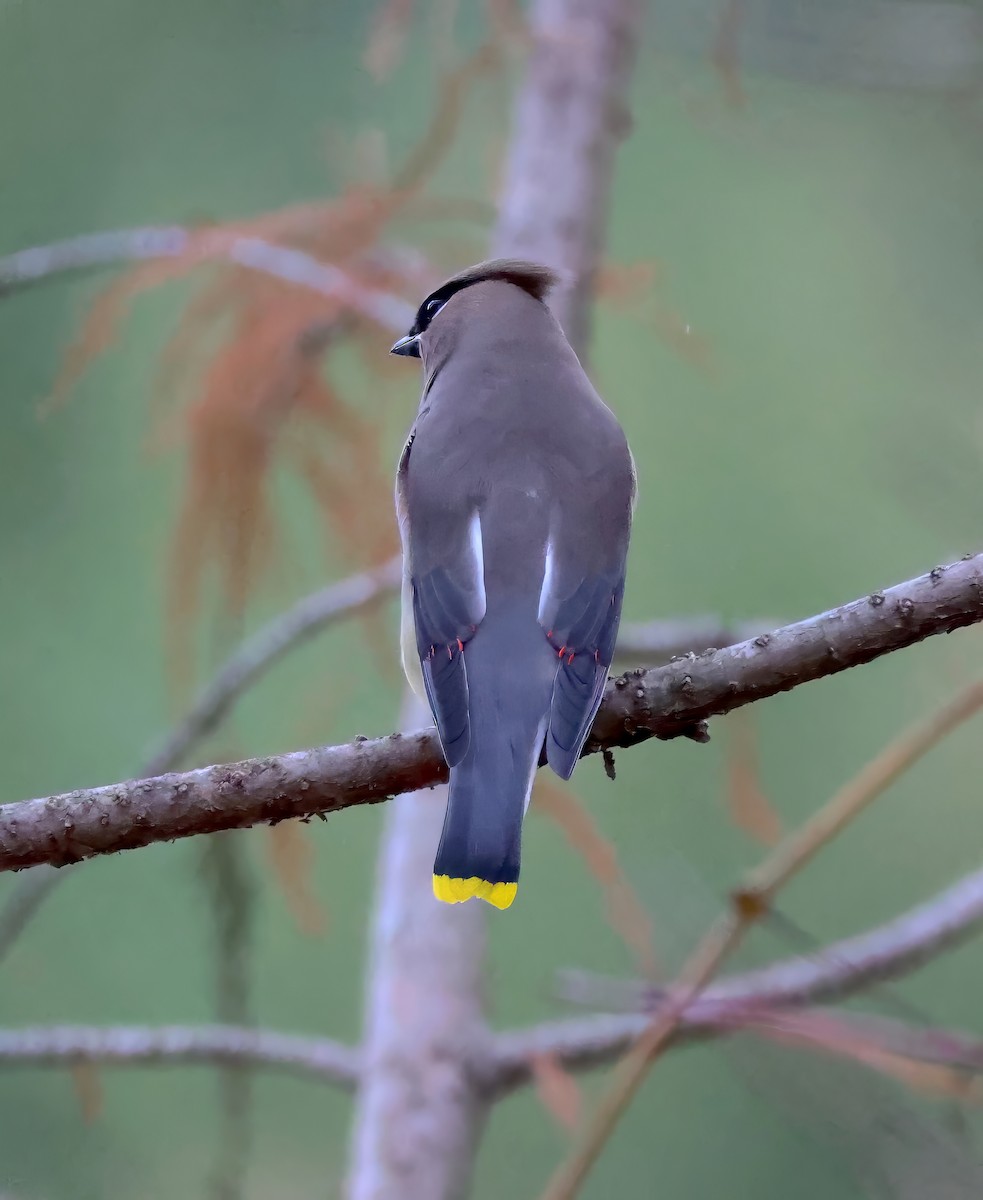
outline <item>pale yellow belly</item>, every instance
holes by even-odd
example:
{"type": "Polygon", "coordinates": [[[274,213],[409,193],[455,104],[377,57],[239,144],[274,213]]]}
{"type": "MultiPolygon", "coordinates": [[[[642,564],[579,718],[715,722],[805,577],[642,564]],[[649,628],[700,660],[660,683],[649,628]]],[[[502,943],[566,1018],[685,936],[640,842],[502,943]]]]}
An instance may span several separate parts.
{"type": "Polygon", "coordinates": [[[412,589],[409,578],[404,571],[401,592],[401,624],[400,635],[402,667],[408,682],[415,693],[427,704],[427,700],[421,666],[417,652],[412,605],[412,589]]]}

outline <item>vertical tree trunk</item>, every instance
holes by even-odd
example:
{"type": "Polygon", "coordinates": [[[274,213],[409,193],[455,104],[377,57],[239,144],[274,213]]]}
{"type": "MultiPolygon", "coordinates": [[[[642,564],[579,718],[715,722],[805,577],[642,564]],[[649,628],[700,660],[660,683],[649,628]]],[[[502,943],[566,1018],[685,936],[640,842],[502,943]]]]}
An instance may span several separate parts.
{"type": "MultiPolygon", "coordinates": [[[[469,1073],[469,1063],[487,1035],[484,1004],[485,906],[477,901],[450,907],[432,899],[430,879],[446,803],[445,787],[396,798],[389,806],[379,865],[366,1002],[364,1075],[356,1112],[349,1183],[349,1200],[458,1200],[469,1193],[477,1145],[488,1105],[469,1073]]],[[[628,129],[626,95],[639,28],[639,0],[534,0],[531,15],[533,43],[517,105],[506,180],[493,246],[494,255],[534,259],[564,271],[566,280],[552,306],[581,357],[586,351],[592,283],[601,250],[617,142],[628,129]]],[[[420,727],[431,719],[414,697],[409,696],[403,707],[402,728],[420,727]]]]}
{"type": "MultiPolygon", "coordinates": [[[[377,868],[377,892],[367,990],[362,1087],[358,1098],[349,1193],[352,1200],[447,1200],[466,1195],[485,1106],[468,1076],[468,1061],[485,1032],[482,976],[485,951],[485,916],[483,904],[444,905],[433,899],[430,880],[446,804],[446,786],[395,798],[388,813],[377,868]]],[[[431,722],[430,712],[409,692],[401,712],[401,729],[421,728],[431,722]]]]}
{"type": "Polygon", "coordinates": [[[530,13],[533,41],[523,88],[517,102],[507,172],[493,244],[496,255],[538,260],[564,272],[568,283],[554,294],[550,304],[582,361],[588,350],[593,279],[602,254],[617,145],[629,130],[628,86],[641,25],[639,0],[535,0],[530,13]]]}

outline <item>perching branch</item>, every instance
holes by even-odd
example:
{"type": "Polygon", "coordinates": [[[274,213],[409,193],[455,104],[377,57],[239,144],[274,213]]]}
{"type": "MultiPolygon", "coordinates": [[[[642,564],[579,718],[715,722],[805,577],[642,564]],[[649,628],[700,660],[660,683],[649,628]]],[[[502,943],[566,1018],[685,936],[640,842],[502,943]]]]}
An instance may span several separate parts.
{"type": "MultiPolygon", "coordinates": [[[[176,769],[184,756],[222,723],[241,696],[285,655],[337,623],[355,616],[398,592],[401,576],[401,561],[398,556],[378,568],[359,573],[311,593],[245,639],[217,671],[180,722],[169,733],[145,765],[142,773],[151,776],[176,769]]],[[[702,651],[712,645],[727,646],[742,638],[757,636],[768,628],[766,621],[744,621],[731,626],[712,616],[626,623],[621,630],[616,651],[617,658],[661,662],[683,654],[702,651]]]]}
{"type": "Polygon", "coordinates": [[[360,1070],[360,1056],[356,1050],[325,1038],[304,1037],[230,1025],[140,1027],[136,1026],[104,1027],[64,1025],[0,1030],[0,1066],[68,1066],[80,1063],[102,1065],[151,1066],[203,1065],[261,1067],[330,1084],[349,1090],[356,1086],[360,1070]]]}
{"type": "MultiPolygon", "coordinates": [[[[789,958],[759,969],[724,978],[709,987],[686,1009],[670,1041],[674,1046],[716,1035],[739,1019],[764,1010],[798,1008],[844,999],[878,984],[903,977],[977,933],[983,924],[983,872],[981,868],[917,907],[876,928],[817,950],[814,954],[789,958]]],[[[620,1058],[651,1022],[651,1015],[665,999],[666,991],[649,985],[593,979],[576,974],[565,975],[560,994],[569,1001],[598,1005],[616,998],[618,1005],[638,1010],[630,1013],[559,1020],[496,1036],[489,1085],[507,1092],[530,1081],[533,1055],[553,1054],[567,1071],[589,1070],[620,1058]]]]}
{"type": "MultiPolygon", "coordinates": [[[[222,724],[243,694],[285,655],[332,626],[383,601],[398,590],[401,569],[398,557],[374,570],[356,574],[306,595],[242,642],[201,691],[188,712],[166,736],[141,768],[142,775],[153,776],[178,768],[200,742],[222,724]]],[[[615,656],[640,662],[664,662],[674,656],[705,649],[708,645],[724,646],[742,638],[756,636],[770,624],[760,620],[727,625],[717,617],[705,616],[623,624],[615,656]]],[[[0,911],[0,963],[59,881],[66,879],[69,872],[41,864],[25,871],[0,911]]]]}
{"type": "Polygon", "coordinates": [[[712,653],[690,656],[661,668],[627,673],[611,683],[592,733],[587,753],[609,746],[626,746],[654,737],[692,736],[694,726],[706,719],[873,660],[933,636],[976,623],[983,619],[983,555],[968,555],[951,565],[935,567],[927,574],[861,598],[837,608],[712,653]]]}
{"type": "MultiPolygon", "coordinates": [[[[428,730],[222,765],[0,806],[0,870],[15,870],[45,862],[60,866],[94,856],[172,839],[291,818],[320,815],[356,804],[376,803],[398,793],[430,786],[447,778],[434,732],[428,730]]],[[[706,736],[699,722],[742,706],[983,619],[983,556],[976,555],[820,615],[725,649],[626,674],[610,683],[586,751],[632,746],[653,737],[706,736]]]]}

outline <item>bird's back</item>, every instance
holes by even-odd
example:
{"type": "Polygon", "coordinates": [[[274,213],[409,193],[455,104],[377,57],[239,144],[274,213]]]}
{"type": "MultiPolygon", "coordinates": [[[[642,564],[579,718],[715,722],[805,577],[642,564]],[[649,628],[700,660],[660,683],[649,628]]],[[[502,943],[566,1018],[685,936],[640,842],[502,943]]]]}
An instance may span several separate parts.
{"type": "Polygon", "coordinates": [[[486,577],[512,590],[517,574],[542,577],[545,544],[552,528],[576,543],[588,562],[604,560],[626,547],[634,480],[631,458],[623,431],[610,409],[601,401],[551,314],[541,302],[505,283],[486,283],[459,297],[473,308],[458,321],[456,345],[436,367],[414,429],[413,468],[407,480],[407,502],[420,512],[437,517],[477,509],[481,514],[486,577]],[[606,547],[597,545],[590,532],[604,521],[616,536],[606,547]],[[501,321],[501,309],[509,310],[510,320],[501,321]]]}

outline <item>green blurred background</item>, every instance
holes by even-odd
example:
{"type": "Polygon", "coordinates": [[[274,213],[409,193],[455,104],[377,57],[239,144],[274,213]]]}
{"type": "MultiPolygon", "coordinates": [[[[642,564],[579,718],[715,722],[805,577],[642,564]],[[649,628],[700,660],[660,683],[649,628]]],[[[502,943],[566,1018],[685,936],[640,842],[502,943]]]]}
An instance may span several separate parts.
{"type": "MultiPolygon", "coordinates": [[[[619,160],[609,248],[615,261],[656,263],[655,292],[637,309],[602,304],[597,316],[592,372],[627,428],[640,472],[640,496],[626,605],[628,619],[695,613],[794,620],[979,548],[983,433],[983,108],[973,87],[981,50],[964,32],[927,56],[932,70],[883,78],[853,41],[808,40],[810,4],[791,5],[808,37],[783,39],[774,4],[750,4],[739,108],[707,55],[719,10],[678,2],[650,22],[634,89],[635,129],[619,160]],[[671,312],[709,346],[709,361],[694,361],[654,333],[653,304],[671,312]]],[[[362,66],[373,8],[314,0],[0,1],[0,254],[78,233],[157,222],[242,216],[338,192],[350,180],[357,138],[381,130],[394,156],[423,130],[436,94],[435,26],[451,9],[421,9],[400,67],[380,84],[362,66]]],[[[179,288],[142,299],[111,355],[95,364],[64,409],[40,421],[37,409],[98,280],[64,277],[0,300],[0,697],[4,802],[129,776],[176,713],[164,683],[162,579],[183,478],[181,457],[145,453],[151,367],[185,292],[179,288]]],[[[64,882],[2,967],[0,1023],[189,1023],[213,1020],[214,925],[198,846],[186,842],[90,863],[64,882]]],[[[781,1103],[780,1061],[755,1091],[724,1051],[711,1047],[671,1055],[654,1073],[588,1185],[586,1196],[846,1197],[867,1195],[815,1126],[781,1103]]],[[[218,1121],[217,1086],[209,1069],[106,1070],[102,1113],[85,1124],[67,1071],[0,1070],[0,1189],[39,1200],[157,1200],[206,1194],[218,1121]]],[[[620,757],[613,787],[596,759],[584,764],[575,783],[653,916],[661,958],[671,966],[702,925],[707,889],[720,895],[760,853],[725,811],[726,722],[716,722],[714,744],[650,744],[620,757]]],[[[979,728],[968,727],[937,750],[789,889],[784,909],[819,938],[840,936],[887,918],[978,864],[983,835],[979,728]]],[[[329,921],[323,940],[301,936],[271,875],[266,831],[241,834],[257,899],[249,955],[254,1019],[270,1028],[357,1038],[380,809],[361,809],[311,827],[316,893],[329,921]]],[[[938,703],[983,662],[981,635],[973,629],[763,704],[755,710],[763,787],[789,826],[806,816],[901,726],[938,703]]],[[[521,911],[492,917],[491,1006],[499,1027],[550,1015],[553,971],[566,965],[627,974],[632,960],[606,921],[600,890],[550,822],[532,815],[527,827],[521,911]]],[[[282,664],[249,695],[198,762],[389,731],[401,689],[367,654],[361,629],[340,628],[282,664]]],[[[258,1076],[248,1197],[341,1196],[350,1102],[317,1084],[258,1076]]],[[[475,1197],[534,1196],[567,1142],[532,1093],[497,1108],[479,1156],[475,1197]]],[[[486,196],[488,147],[508,136],[510,90],[501,79],[481,86],[434,191],[486,196]]],[[[924,970],[899,989],[939,1020],[979,1031],[983,964],[973,944],[924,970]]],[[[284,517],[296,547],[289,579],[271,579],[249,612],[249,626],[348,567],[327,559],[308,510],[287,489],[284,517]]],[[[392,460],[417,403],[417,378],[411,369],[367,400],[383,417],[392,460]]],[[[482,8],[462,4],[456,36],[473,45],[485,28],[482,8]]],[[[867,13],[937,8],[942,24],[967,7],[894,2],[867,13]]],[[[906,42],[885,36],[884,61],[904,59],[906,42]]]]}

